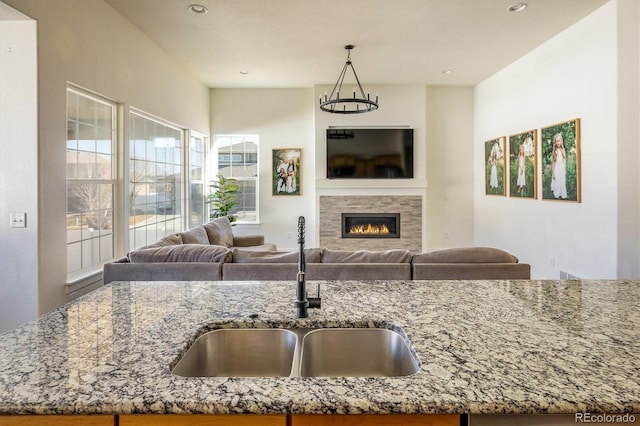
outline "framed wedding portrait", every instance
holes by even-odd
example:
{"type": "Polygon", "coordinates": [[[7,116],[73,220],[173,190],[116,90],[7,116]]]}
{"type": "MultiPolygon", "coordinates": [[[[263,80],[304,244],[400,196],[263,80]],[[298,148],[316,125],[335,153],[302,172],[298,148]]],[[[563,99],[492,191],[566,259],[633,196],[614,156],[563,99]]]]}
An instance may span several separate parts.
{"type": "Polygon", "coordinates": [[[537,158],[537,150],[536,146],[537,136],[537,130],[530,130],[515,135],[509,136],[509,184],[511,197],[536,199],[537,195],[537,176],[536,172],[537,158]]]}
{"type": "Polygon", "coordinates": [[[506,196],[505,174],[506,168],[505,143],[506,137],[501,137],[484,142],[485,176],[485,195],[506,196]]]}
{"type": "Polygon", "coordinates": [[[580,148],[580,118],[541,128],[542,162],[542,200],[549,200],[581,202],[580,148]]]}
{"type": "Polygon", "coordinates": [[[272,149],[272,177],[272,195],[301,195],[301,148],[286,148],[284,149],[272,149]]]}

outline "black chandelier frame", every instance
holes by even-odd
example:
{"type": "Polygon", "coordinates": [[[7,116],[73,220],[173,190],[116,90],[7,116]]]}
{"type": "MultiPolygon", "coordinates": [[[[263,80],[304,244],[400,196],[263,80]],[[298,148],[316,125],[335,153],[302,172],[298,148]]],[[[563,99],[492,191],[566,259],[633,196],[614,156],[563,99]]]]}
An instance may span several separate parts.
{"type": "Polygon", "coordinates": [[[329,96],[325,93],[324,96],[320,96],[320,109],[326,112],[340,114],[356,114],[376,111],[379,107],[377,94],[375,97],[375,101],[370,99],[370,94],[365,92],[354,68],[350,56],[351,51],[356,46],[347,44],[344,48],[347,50],[347,60],[329,96]],[[355,78],[357,86],[357,92],[355,86],[352,92],[352,97],[340,97],[343,82],[349,68],[350,68],[355,78]]]}

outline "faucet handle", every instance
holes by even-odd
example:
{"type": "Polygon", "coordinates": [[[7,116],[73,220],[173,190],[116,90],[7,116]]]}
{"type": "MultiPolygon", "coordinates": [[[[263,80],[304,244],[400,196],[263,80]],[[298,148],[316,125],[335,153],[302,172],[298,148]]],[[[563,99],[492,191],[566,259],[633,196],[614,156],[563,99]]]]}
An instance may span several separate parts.
{"type": "Polygon", "coordinates": [[[317,286],[317,293],[316,297],[310,297],[308,298],[309,304],[309,308],[321,308],[320,286],[320,284],[319,283],[317,286]]]}

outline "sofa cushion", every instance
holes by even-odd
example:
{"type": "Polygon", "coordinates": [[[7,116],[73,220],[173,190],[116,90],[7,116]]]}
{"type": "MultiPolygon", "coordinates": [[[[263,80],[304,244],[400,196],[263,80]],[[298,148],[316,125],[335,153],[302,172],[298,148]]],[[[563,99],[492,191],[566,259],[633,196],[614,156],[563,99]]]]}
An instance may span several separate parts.
{"type": "Polygon", "coordinates": [[[130,263],[146,263],[169,262],[202,262],[206,263],[221,262],[230,262],[232,258],[231,251],[225,247],[213,245],[189,244],[178,245],[141,249],[130,252],[127,256],[130,263]]]}
{"type": "Polygon", "coordinates": [[[172,234],[167,236],[166,236],[154,243],[145,246],[140,248],[141,249],[160,247],[168,246],[173,245],[178,245],[183,243],[182,238],[179,234],[172,234]]]}
{"type": "Polygon", "coordinates": [[[219,217],[203,225],[204,228],[208,237],[208,243],[214,245],[218,245],[232,248],[234,240],[231,224],[227,217],[219,217]]]}
{"type": "Polygon", "coordinates": [[[233,242],[232,247],[251,247],[260,246],[265,244],[264,239],[264,235],[239,235],[241,236],[233,235],[233,242]]]}
{"type": "MultiPolygon", "coordinates": [[[[285,252],[263,251],[245,250],[235,248],[237,249],[233,249],[233,263],[297,263],[299,259],[299,251],[285,252]]],[[[321,260],[321,248],[309,248],[305,250],[305,259],[306,263],[319,263],[321,260]]]]}
{"type": "Polygon", "coordinates": [[[410,263],[412,257],[410,251],[402,249],[396,249],[381,251],[377,251],[359,250],[355,251],[351,250],[337,250],[325,249],[322,251],[321,262],[324,263],[410,263]]]}
{"type": "Polygon", "coordinates": [[[203,226],[199,226],[183,232],[177,234],[181,236],[183,244],[201,244],[206,245],[210,244],[209,239],[205,230],[203,226]]]}
{"type": "Polygon", "coordinates": [[[464,247],[460,248],[454,248],[431,251],[414,255],[413,258],[413,263],[518,263],[518,258],[503,250],[489,247],[464,247]]]}

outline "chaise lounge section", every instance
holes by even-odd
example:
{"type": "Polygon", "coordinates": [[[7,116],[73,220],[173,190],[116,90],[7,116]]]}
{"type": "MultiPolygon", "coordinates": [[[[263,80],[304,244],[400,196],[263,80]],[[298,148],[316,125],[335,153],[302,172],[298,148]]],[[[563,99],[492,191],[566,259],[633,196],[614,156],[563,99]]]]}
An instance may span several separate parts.
{"type": "Polygon", "coordinates": [[[489,247],[463,247],[435,250],[414,255],[412,259],[412,279],[417,280],[445,280],[449,279],[460,280],[520,279],[530,279],[530,264],[520,263],[517,257],[503,250],[489,247]]]}

